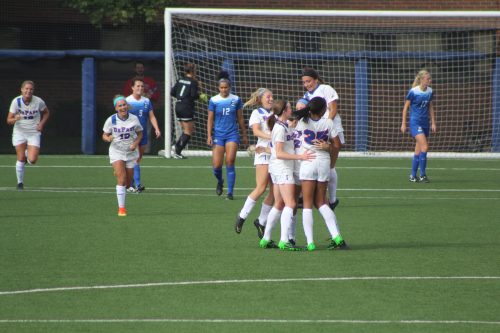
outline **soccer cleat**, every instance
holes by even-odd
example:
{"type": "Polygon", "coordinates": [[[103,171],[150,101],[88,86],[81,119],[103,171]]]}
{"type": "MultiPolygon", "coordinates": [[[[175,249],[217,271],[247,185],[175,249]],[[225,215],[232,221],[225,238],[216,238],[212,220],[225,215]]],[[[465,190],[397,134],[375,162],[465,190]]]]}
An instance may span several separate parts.
{"type": "Polygon", "coordinates": [[[332,211],[334,211],[336,207],[337,207],[339,203],[339,199],[336,199],[333,203],[329,203],[329,207],[330,207],[332,211]]]}
{"type": "Polygon", "coordinates": [[[296,241],[293,239],[289,239],[288,242],[294,246],[296,246],[296,241]]]}
{"type": "Polygon", "coordinates": [[[412,175],[409,176],[409,181],[412,182],[418,182],[418,179],[412,175]]]}
{"type": "Polygon", "coordinates": [[[216,194],[219,196],[221,196],[223,192],[223,186],[224,182],[222,179],[222,181],[217,183],[216,190],[216,194]]]}
{"type": "Polygon", "coordinates": [[[23,190],[24,188],[24,184],[22,183],[18,183],[16,188],[18,189],[16,190],[23,190]]]}
{"type": "Polygon", "coordinates": [[[273,240],[266,241],[268,240],[262,239],[261,239],[259,243],[259,246],[262,248],[279,248],[273,240]]]}
{"type": "Polygon", "coordinates": [[[136,192],[139,193],[144,191],[145,190],[145,186],[144,186],[140,184],[139,185],[135,187],[136,192]]]}
{"type": "Polygon", "coordinates": [[[312,251],[316,250],[316,247],[314,243],[310,243],[311,244],[308,244],[306,249],[308,250],[306,251],[312,251]]]}
{"type": "Polygon", "coordinates": [[[331,240],[331,242],[328,246],[327,249],[331,250],[335,249],[344,250],[348,249],[348,247],[346,243],[340,235],[338,235],[338,236],[331,240]]]}
{"type": "Polygon", "coordinates": [[[296,246],[289,242],[280,241],[278,245],[279,248],[284,251],[299,251],[304,250],[301,248],[296,246]]]}
{"type": "Polygon", "coordinates": [[[232,193],[228,193],[226,197],[226,200],[234,200],[234,197],[232,193]]]}
{"type": "Polygon", "coordinates": [[[257,230],[257,234],[259,239],[262,239],[263,236],[265,231],[265,226],[262,226],[260,223],[258,217],[254,222],[254,226],[255,226],[257,230]]]}
{"type": "Polygon", "coordinates": [[[303,209],[303,197],[301,196],[300,195],[297,201],[297,209],[303,209]]]}
{"type": "Polygon", "coordinates": [[[124,207],[120,207],[118,212],[118,216],[122,217],[127,216],[127,212],[125,208],[124,207]]]}
{"type": "Polygon", "coordinates": [[[428,183],[429,183],[429,180],[426,175],[422,175],[424,176],[420,176],[419,181],[419,182],[428,183]]]}
{"type": "Polygon", "coordinates": [[[175,152],[172,154],[172,155],[174,159],[186,159],[186,157],[179,153],[179,154],[175,152]]]}
{"type": "Polygon", "coordinates": [[[238,213],[237,218],[235,224],[235,232],[239,234],[240,233],[241,233],[243,225],[245,221],[245,219],[241,218],[238,213]]]}
{"type": "Polygon", "coordinates": [[[138,192],[136,188],[131,186],[128,188],[127,188],[126,192],[129,193],[136,193],[138,192]]]}

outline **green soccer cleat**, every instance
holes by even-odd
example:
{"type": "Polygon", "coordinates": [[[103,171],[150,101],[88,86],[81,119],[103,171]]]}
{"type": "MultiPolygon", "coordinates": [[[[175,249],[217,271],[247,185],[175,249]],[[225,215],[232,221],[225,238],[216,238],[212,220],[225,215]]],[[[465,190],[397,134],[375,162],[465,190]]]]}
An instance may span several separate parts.
{"type": "Polygon", "coordinates": [[[304,250],[301,248],[296,246],[289,242],[280,241],[278,245],[279,248],[284,251],[299,251],[304,250]]]}
{"type": "Polygon", "coordinates": [[[315,251],[316,249],[316,247],[314,243],[311,243],[307,245],[307,251],[315,251]]]}
{"type": "Polygon", "coordinates": [[[259,246],[262,248],[279,248],[273,240],[266,241],[268,240],[262,239],[261,239],[259,243],[259,246]]]}
{"type": "Polygon", "coordinates": [[[341,250],[345,250],[349,248],[348,247],[346,243],[343,239],[341,235],[338,235],[338,236],[333,239],[332,239],[330,244],[327,248],[330,250],[337,249],[341,250]]]}

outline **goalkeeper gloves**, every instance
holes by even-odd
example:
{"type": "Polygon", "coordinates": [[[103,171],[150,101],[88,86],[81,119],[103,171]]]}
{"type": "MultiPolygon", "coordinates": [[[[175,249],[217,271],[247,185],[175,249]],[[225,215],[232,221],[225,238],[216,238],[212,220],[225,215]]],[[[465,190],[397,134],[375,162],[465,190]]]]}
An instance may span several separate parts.
{"type": "Polygon", "coordinates": [[[208,98],[207,94],[204,93],[200,94],[199,99],[199,100],[205,103],[206,103],[208,102],[208,98]]]}

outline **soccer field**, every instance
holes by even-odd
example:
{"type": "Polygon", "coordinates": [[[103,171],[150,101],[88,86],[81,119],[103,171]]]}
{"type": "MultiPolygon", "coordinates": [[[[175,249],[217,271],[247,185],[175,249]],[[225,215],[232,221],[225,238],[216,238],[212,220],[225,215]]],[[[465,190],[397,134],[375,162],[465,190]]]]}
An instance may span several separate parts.
{"type": "MultiPolygon", "coordinates": [[[[146,157],[142,164],[142,175],[146,190],[143,194],[127,194],[128,217],[118,217],[113,173],[106,156],[41,156],[38,165],[26,167],[25,191],[15,191],[15,155],[1,155],[0,163],[0,332],[371,332],[500,332],[500,160],[470,160],[428,159],[429,184],[407,182],[411,159],[340,158],[338,164],[340,206],[335,210],[342,234],[350,246],[349,251],[328,251],[327,230],[320,216],[315,212],[315,235],[318,251],[290,252],[260,248],[253,222],[261,206],[256,207],[239,235],[234,232],[234,219],[254,184],[254,169],[250,158],[238,158],[235,200],[229,201],[215,195],[215,182],[208,157],[180,160],[146,157]]],[[[305,245],[301,222],[297,224],[298,245],[305,245]]],[[[272,239],[279,239],[279,225],[272,239]]]]}

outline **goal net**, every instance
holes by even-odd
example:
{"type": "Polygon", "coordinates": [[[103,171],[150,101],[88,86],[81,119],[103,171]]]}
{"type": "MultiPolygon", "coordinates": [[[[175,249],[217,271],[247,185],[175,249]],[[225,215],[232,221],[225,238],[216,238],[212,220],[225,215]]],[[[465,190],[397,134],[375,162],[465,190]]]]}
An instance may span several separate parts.
{"type": "MultiPolygon", "coordinates": [[[[188,9],[170,8],[165,11],[166,48],[165,57],[166,134],[164,155],[170,157],[170,148],[181,133],[170,99],[170,88],[181,74],[184,62],[196,63],[198,78],[202,85],[202,91],[211,96],[218,94],[216,78],[221,69],[227,71],[232,82],[232,92],[246,102],[253,91],[260,87],[270,88],[276,98],[288,99],[293,104],[304,94],[300,73],[304,67],[314,67],[325,83],[332,85],[339,95],[338,108],[342,120],[346,142],[342,152],[371,155],[411,153],[415,143],[408,133],[401,134],[402,110],[405,97],[418,71],[425,68],[431,73],[438,132],[430,136],[430,151],[435,152],[499,157],[500,150],[500,12],[410,12],[252,10],[204,9],[188,9]]],[[[210,148],[206,144],[207,103],[196,102],[196,131],[184,153],[188,155],[210,154],[210,148]]],[[[247,125],[252,108],[243,109],[247,125]]],[[[256,141],[249,130],[250,144],[256,141]]],[[[240,147],[243,153],[247,147],[240,147]]]]}

